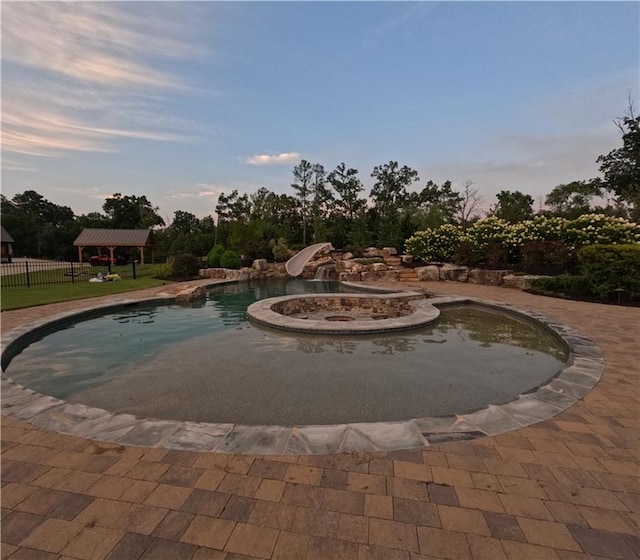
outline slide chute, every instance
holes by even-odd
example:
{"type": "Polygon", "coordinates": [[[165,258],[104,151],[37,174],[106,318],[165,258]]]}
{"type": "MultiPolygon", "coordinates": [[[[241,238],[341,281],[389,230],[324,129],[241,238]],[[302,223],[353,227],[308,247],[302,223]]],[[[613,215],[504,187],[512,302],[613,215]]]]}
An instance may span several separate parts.
{"type": "Polygon", "coordinates": [[[329,242],[320,242],[307,247],[296,254],[285,263],[285,270],[290,276],[297,277],[302,273],[306,264],[312,259],[315,254],[324,249],[328,248],[329,250],[333,250],[333,245],[329,242]]]}

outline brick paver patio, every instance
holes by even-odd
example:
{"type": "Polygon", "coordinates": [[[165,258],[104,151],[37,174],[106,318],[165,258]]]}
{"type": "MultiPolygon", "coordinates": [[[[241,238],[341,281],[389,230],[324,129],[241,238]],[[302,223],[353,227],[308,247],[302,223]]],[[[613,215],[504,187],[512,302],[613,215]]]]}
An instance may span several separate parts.
{"type": "MultiPolygon", "coordinates": [[[[2,486],[1,559],[236,560],[255,558],[281,560],[424,560],[428,559],[519,560],[640,559],[640,407],[640,310],[540,297],[501,288],[451,283],[422,283],[418,286],[438,293],[491,299],[551,315],[589,335],[605,354],[604,377],[585,399],[551,420],[500,435],[416,450],[324,456],[241,456],[125,446],[48,432],[8,417],[2,417],[2,486]]],[[[1,313],[3,331],[62,310],[91,307],[96,299],[1,313]]],[[[154,290],[136,293],[148,297],[154,290]]]]}

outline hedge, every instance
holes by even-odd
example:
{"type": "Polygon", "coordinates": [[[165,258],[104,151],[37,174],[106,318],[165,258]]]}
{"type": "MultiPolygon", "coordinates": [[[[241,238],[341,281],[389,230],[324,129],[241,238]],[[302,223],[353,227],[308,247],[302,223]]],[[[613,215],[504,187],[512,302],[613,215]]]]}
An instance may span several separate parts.
{"type": "Polygon", "coordinates": [[[573,260],[575,251],[583,247],[598,244],[629,244],[640,243],[640,225],[622,218],[598,214],[585,214],[573,220],[557,217],[537,216],[532,219],[515,224],[511,224],[493,216],[477,221],[465,230],[455,225],[447,224],[435,229],[420,231],[406,241],[405,250],[417,260],[426,261],[453,261],[456,257],[464,262],[456,262],[463,264],[497,263],[503,259],[507,265],[521,264],[526,255],[530,262],[536,253],[541,256],[540,247],[532,244],[555,241],[552,258],[549,254],[549,262],[536,263],[542,265],[556,265],[573,260]],[[528,256],[525,247],[529,247],[528,256]]]}
{"type": "Polygon", "coordinates": [[[616,290],[621,289],[628,293],[632,298],[640,297],[640,244],[630,244],[626,245],[593,245],[582,248],[578,253],[578,257],[581,274],[587,278],[590,290],[598,297],[604,299],[610,299],[615,296],[616,290]]]}

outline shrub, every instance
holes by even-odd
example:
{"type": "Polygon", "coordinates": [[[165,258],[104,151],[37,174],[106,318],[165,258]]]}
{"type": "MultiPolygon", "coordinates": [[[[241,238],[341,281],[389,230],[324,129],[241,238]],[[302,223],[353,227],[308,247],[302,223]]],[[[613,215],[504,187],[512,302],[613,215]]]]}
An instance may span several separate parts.
{"type": "Polygon", "coordinates": [[[509,262],[510,262],[508,249],[504,243],[496,242],[489,242],[486,246],[484,252],[485,256],[484,261],[487,268],[492,269],[503,269],[507,267],[509,262]]]}
{"type": "Polygon", "coordinates": [[[563,295],[575,298],[589,298],[593,296],[587,277],[583,275],[579,275],[561,274],[563,275],[545,278],[539,278],[532,281],[532,290],[534,293],[551,294],[556,294],[563,295]]]}
{"type": "Polygon", "coordinates": [[[289,257],[289,249],[285,239],[281,237],[277,242],[272,239],[269,244],[270,244],[273,256],[276,262],[285,262],[289,257]]]}
{"type": "Polygon", "coordinates": [[[503,220],[495,217],[488,217],[475,223],[465,231],[465,240],[469,241],[475,248],[484,248],[490,243],[494,243],[499,242],[504,243],[508,242],[509,235],[514,226],[503,220]]]}
{"type": "Polygon", "coordinates": [[[484,254],[478,254],[471,243],[467,241],[461,241],[456,248],[454,254],[454,262],[460,265],[471,267],[475,266],[484,258],[484,254]]]}
{"type": "Polygon", "coordinates": [[[220,258],[220,266],[223,268],[233,269],[237,269],[241,267],[241,259],[239,255],[233,251],[229,250],[224,252],[220,258]]]}
{"type": "Polygon", "coordinates": [[[554,271],[571,269],[575,261],[574,251],[588,245],[599,244],[627,244],[640,243],[640,225],[621,218],[599,214],[585,214],[573,220],[558,217],[536,216],[532,219],[513,224],[493,216],[477,221],[463,232],[456,226],[447,224],[438,228],[416,232],[406,243],[406,250],[416,258],[426,261],[449,261],[455,257],[455,263],[469,265],[484,264],[491,267],[524,263],[525,267],[555,267],[554,271]],[[558,243],[546,246],[527,245],[531,243],[551,243],[558,243]]]}
{"type": "Polygon", "coordinates": [[[620,288],[624,290],[633,298],[640,296],[640,244],[631,244],[627,245],[593,245],[582,248],[578,253],[578,258],[582,275],[587,278],[591,290],[594,294],[603,299],[613,299],[615,295],[615,290],[620,288]]]}
{"type": "Polygon", "coordinates": [[[539,274],[556,274],[567,271],[576,263],[576,252],[561,241],[549,240],[542,241],[529,241],[524,243],[521,248],[523,269],[530,273],[539,274]]]}
{"type": "Polygon", "coordinates": [[[154,274],[153,278],[160,279],[166,279],[172,277],[172,267],[168,263],[164,263],[156,268],[155,274],[154,274]]]}
{"type": "Polygon", "coordinates": [[[602,214],[586,214],[567,222],[564,230],[562,239],[569,245],[577,249],[586,245],[603,244],[627,244],[640,242],[640,225],[621,218],[602,214]]]}
{"type": "Polygon", "coordinates": [[[436,229],[428,229],[417,232],[406,241],[405,248],[406,252],[410,254],[416,259],[427,262],[433,261],[444,262],[450,262],[453,258],[455,251],[462,239],[462,229],[458,226],[446,224],[436,229]]]}
{"type": "Polygon", "coordinates": [[[259,240],[248,240],[242,247],[242,259],[248,263],[249,267],[255,259],[266,259],[268,260],[272,258],[272,250],[267,240],[261,239],[259,240]]]}
{"type": "Polygon", "coordinates": [[[190,277],[197,276],[202,264],[201,259],[190,253],[181,253],[169,258],[167,263],[171,270],[171,276],[178,277],[190,277]]]}
{"type": "Polygon", "coordinates": [[[207,256],[207,261],[209,266],[213,268],[217,268],[221,266],[220,263],[220,259],[222,255],[225,251],[224,247],[219,244],[213,247],[209,252],[207,256]]]}

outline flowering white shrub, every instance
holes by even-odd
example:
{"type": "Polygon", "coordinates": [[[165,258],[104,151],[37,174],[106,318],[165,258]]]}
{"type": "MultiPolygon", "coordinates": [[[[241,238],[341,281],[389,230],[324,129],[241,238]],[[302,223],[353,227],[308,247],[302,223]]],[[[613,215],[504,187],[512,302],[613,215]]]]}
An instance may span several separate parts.
{"type": "Polygon", "coordinates": [[[418,259],[426,261],[449,261],[453,258],[457,246],[462,242],[468,243],[476,254],[481,254],[491,244],[499,244],[504,247],[510,262],[517,262],[520,257],[521,248],[525,243],[537,241],[561,241],[574,250],[590,244],[619,244],[640,243],[640,225],[621,218],[598,214],[585,214],[573,220],[557,217],[537,216],[530,220],[512,224],[493,216],[480,220],[463,232],[460,227],[448,224],[435,229],[418,232],[406,242],[406,251],[418,259]]]}
{"type": "Polygon", "coordinates": [[[416,234],[407,240],[405,246],[406,252],[423,261],[451,262],[453,258],[455,251],[462,239],[462,229],[458,226],[449,224],[445,224],[436,229],[427,229],[423,231],[416,232],[416,234]]]}
{"type": "Polygon", "coordinates": [[[476,222],[469,228],[465,232],[464,240],[470,243],[474,248],[479,249],[485,248],[490,243],[508,243],[515,240],[514,235],[513,225],[497,217],[491,216],[476,222]]]}
{"type": "Polygon", "coordinates": [[[640,242],[640,225],[622,218],[598,214],[586,214],[566,223],[562,238],[570,247],[579,248],[586,245],[599,244],[624,244],[640,242]]]}

